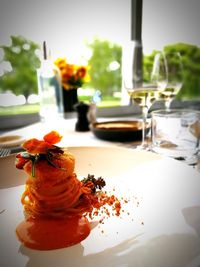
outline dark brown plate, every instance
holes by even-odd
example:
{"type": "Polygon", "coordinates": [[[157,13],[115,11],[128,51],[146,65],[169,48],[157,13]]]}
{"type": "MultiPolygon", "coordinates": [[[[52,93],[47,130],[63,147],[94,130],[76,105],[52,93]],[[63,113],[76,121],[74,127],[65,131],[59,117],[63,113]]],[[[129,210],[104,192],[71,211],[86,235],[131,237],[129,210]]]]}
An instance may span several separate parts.
{"type": "MultiPolygon", "coordinates": [[[[137,120],[138,121],[110,121],[93,123],[92,127],[91,125],[91,130],[97,138],[104,139],[102,140],[117,141],[125,142],[128,141],[141,140],[142,136],[142,122],[137,120]]],[[[147,126],[147,133],[149,130],[149,126],[147,126]]]]}

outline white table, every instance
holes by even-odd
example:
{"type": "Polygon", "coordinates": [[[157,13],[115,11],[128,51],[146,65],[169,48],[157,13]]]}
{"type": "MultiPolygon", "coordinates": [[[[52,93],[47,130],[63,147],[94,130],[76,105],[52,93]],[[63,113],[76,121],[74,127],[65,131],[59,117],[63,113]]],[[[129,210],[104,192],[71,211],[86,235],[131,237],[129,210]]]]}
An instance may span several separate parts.
{"type": "Polygon", "coordinates": [[[108,222],[104,227],[105,234],[101,234],[101,228],[95,228],[87,240],[81,244],[67,249],[46,252],[31,251],[20,245],[15,236],[14,229],[22,218],[21,213],[22,209],[19,198],[24,188],[19,176],[13,175],[12,170],[16,170],[14,166],[14,156],[2,159],[0,169],[1,190],[0,195],[0,211],[3,211],[0,218],[1,233],[0,246],[0,266],[10,267],[27,266],[58,266],[62,267],[67,266],[82,267],[97,266],[95,267],[111,266],[122,267],[120,266],[152,267],[169,266],[199,267],[200,261],[200,200],[199,195],[200,176],[198,172],[194,171],[184,164],[175,160],[163,158],[153,153],[135,151],[131,148],[134,143],[120,143],[105,141],[96,138],[91,131],[85,132],[75,132],[75,118],[47,124],[37,123],[8,133],[22,135],[27,139],[34,137],[40,139],[51,130],[57,130],[63,137],[60,146],[75,147],[83,146],[83,148],[72,149],[76,155],[78,173],[88,174],[88,169],[95,174],[100,174],[104,177],[111,178],[109,182],[114,182],[118,191],[126,195],[142,197],[141,207],[133,207],[133,220],[116,220],[108,222]],[[10,179],[17,183],[13,186],[3,186],[4,182],[8,183],[10,179]],[[118,146],[130,147],[128,149],[118,149],[118,146]],[[115,234],[116,242],[112,235],[115,234]],[[89,154],[84,152],[89,150],[89,154]]]}
{"type": "MultiPolygon", "coordinates": [[[[35,138],[42,139],[44,135],[53,130],[55,130],[60,133],[63,137],[59,145],[63,147],[78,146],[109,146],[114,147],[119,146],[134,149],[141,141],[123,142],[115,142],[98,139],[91,131],[81,132],[75,131],[75,126],[77,119],[75,118],[69,118],[67,119],[62,119],[46,123],[39,122],[19,129],[6,132],[2,135],[12,134],[10,135],[19,135],[23,136],[26,140],[31,138],[35,138]]],[[[107,120],[116,120],[121,118],[98,118],[99,122],[107,120]]],[[[200,171],[200,158],[199,163],[196,169],[200,171]]],[[[131,119],[130,117],[126,119],[131,119]]]]}

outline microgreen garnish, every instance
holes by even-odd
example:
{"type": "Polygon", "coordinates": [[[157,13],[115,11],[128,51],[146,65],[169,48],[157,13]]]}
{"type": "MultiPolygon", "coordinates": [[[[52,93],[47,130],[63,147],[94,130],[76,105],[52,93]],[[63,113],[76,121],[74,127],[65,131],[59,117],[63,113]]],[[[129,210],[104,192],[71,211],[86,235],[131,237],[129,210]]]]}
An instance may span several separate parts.
{"type": "Polygon", "coordinates": [[[53,158],[55,155],[55,153],[63,154],[64,152],[64,151],[60,149],[56,150],[57,149],[52,150],[54,149],[49,149],[46,155],[46,159],[49,163],[50,165],[56,168],[61,170],[65,170],[66,169],[62,168],[53,162],[53,158]]]}
{"type": "Polygon", "coordinates": [[[31,172],[32,177],[35,177],[35,163],[40,160],[43,159],[44,159],[52,166],[58,169],[65,170],[67,169],[65,169],[60,167],[56,164],[53,161],[53,160],[57,153],[58,154],[63,154],[64,152],[60,147],[56,146],[52,146],[52,148],[48,149],[47,150],[45,154],[43,153],[40,154],[40,153],[34,155],[30,154],[27,152],[22,152],[21,155],[24,159],[27,159],[31,160],[32,163],[32,167],[31,172]]]}
{"type": "Polygon", "coordinates": [[[83,179],[82,182],[83,183],[86,185],[88,184],[86,183],[92,182],[94,186],[92,189],[93,193],[95,193],[97,189],[101,190],[106,184],[104,179],[102,177],[96,178],[95,179],[94,175],[87,174],[89,175],[83,179]]]}

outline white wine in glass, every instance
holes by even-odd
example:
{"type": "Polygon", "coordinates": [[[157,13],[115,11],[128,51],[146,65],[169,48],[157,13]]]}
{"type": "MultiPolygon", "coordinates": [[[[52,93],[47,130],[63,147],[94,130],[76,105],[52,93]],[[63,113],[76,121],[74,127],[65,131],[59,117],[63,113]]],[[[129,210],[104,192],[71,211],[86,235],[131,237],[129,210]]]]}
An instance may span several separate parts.
{"type": "MultiPolygon", "coordinates": [[[[148,149],[148,146],[145,141],[146,137],[146,130],[147,118],[149,109],[154,102],[159,98],[160,92],[164,90],[166,86],[167,82],[167,77],[166,66],[164,63],[163,56],[164,55],[160,52],[155,55],[154,60],[153,67],[151,70],[144,72],[142,76],[141,83],[137,83],[136,87],[134,79],[134,75],[129,75],[133,73],[128,73],[128,72],[124,74],[124,84],[127,91],[132,100],[141,107],[143,120],[142,138],[142,142],[139,148],[142,149],[148,149]]],[[[134,70],[134,65],[133,68],[134,70]]]]}
{"type": "Polygon", "coordinates": [[[131,99],[133,99],[135,103],[139,105],[142,109],[143,112],[148,113],[148,111],[152,104],[157,100],[159,96],[159,92],[156,85],[150,84],[145,84],[142,86],[137,88],[127,89],[128,94],[130,95],[131,99]]]}
{"type": "Polygon", "coordinates": [[[167,72],[167,80],[168,80],[166,88],[161,92],[160,97],[160,98],[164,100],[165,106],[165,108],[169,110],[172,101],[176,96],[179,92],[182,87],[183,81],[183,67],[180,53],[178,52],[166,52],[164,53],[165,57],[167,72]]]}

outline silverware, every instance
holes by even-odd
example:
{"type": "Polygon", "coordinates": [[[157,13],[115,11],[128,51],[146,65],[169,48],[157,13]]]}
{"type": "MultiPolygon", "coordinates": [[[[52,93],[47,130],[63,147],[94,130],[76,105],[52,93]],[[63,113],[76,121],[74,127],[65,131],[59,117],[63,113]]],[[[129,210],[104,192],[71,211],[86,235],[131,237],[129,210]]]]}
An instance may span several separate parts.
{"type": "Polygon", "coordinates": [[[11,154],[11,150],[7,148],[0,148],[0,157],[3,157],[7,156],[11,154]]]}

